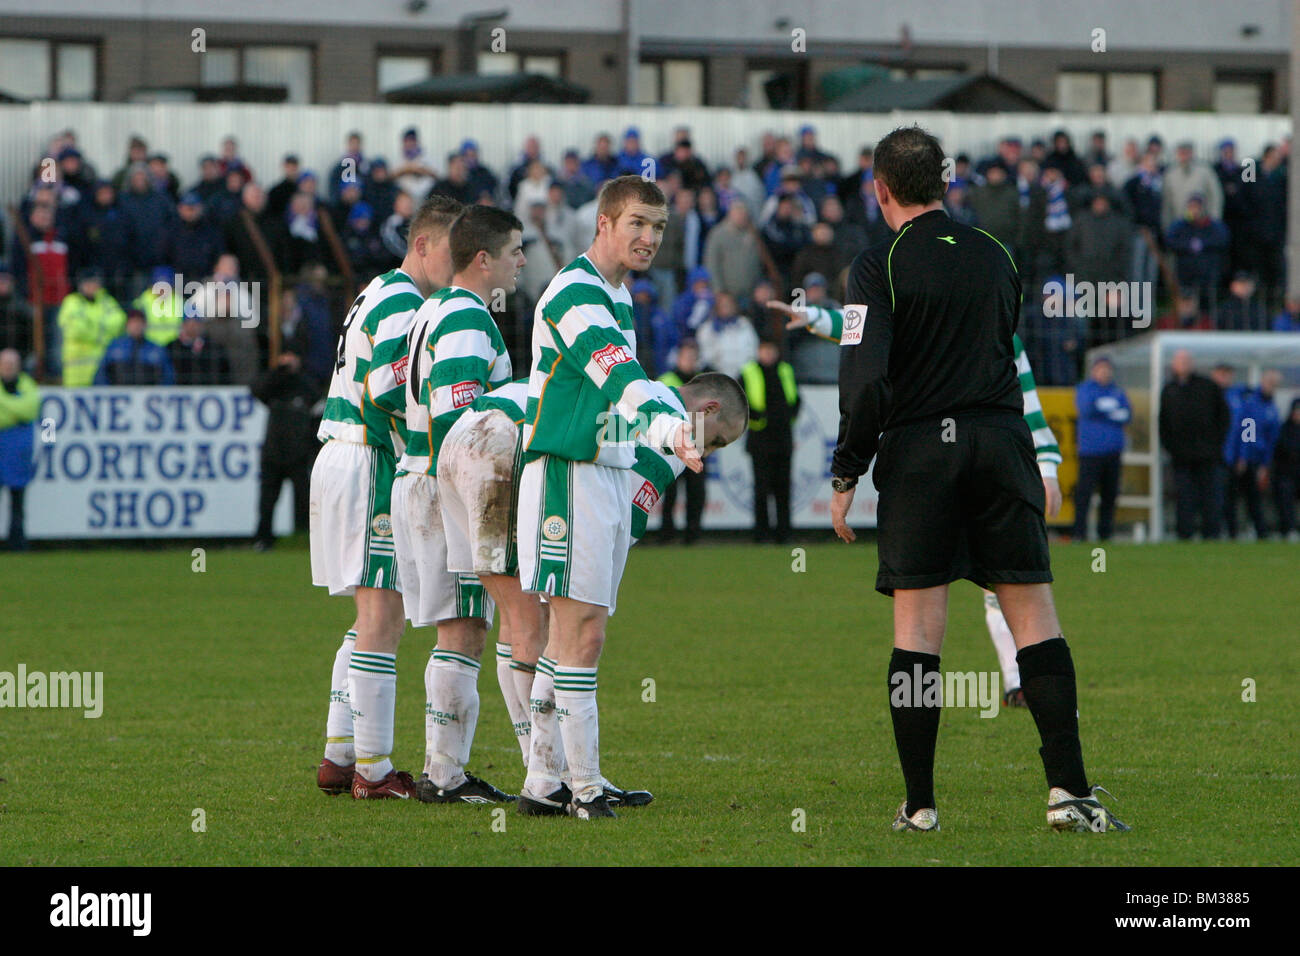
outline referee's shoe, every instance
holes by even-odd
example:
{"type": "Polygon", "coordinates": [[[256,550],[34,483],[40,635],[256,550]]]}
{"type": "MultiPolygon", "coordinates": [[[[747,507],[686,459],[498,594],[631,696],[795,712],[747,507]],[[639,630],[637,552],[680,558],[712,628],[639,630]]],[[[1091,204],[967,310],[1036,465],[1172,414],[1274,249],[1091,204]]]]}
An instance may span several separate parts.
{"type": "Polygon", "coordinates": [[[1132,828],[1119,820],[1093,796],[1098,791],[1111,795],[1100,786],[1092,786],[1088,797],[1078,798],[1059,786],[1050,789],[1048,801],[1047,819],[1052,828],[1061,831],[1091,832],[1128,831],[1132,828]]]}
{"type": "Polygon", "coordinates": [[[907,801],[900,806],[896,817],[892,825],[893,831],[908,831],[931,832],[940,830],[937,815],[937,810],[933,808],[923,808],[919,809],[909,817],[906,812],[907,808],[907,801]]]}

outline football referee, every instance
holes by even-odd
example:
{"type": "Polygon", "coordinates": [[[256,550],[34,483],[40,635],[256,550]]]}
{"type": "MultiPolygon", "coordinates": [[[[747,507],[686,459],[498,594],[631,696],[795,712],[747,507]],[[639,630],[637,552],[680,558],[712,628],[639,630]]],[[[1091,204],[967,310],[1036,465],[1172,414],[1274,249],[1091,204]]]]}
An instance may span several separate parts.
{"type": "Polygon", "coordinates": [[[881,212],[896,238],[858,256],[849,270],[840,371],[840,432],[832,463],[832,517],[837,536],[849,543],[856,537],[846,522],[856,483],[876,458],[873,480],[879,493],[877,590],[894,598],[894,646],[889,669],[891,716],[908,798],[893,823],[894,830],[938,830],[932,767],[941,709],[941,657],[950,582],[964,578],[995,591],[1015,640],[1024,694],[1038,729],[1049,792],[1047,822],[1059,830],[1127,829],[1096,800],[1085,773],[1078,730],[1075,671],[1053,604],[1042,486],[1014,363],[1013,335],[1018,323],[1021,287],[1011,255],[991,234],[953,222],[943,209],[945,155],[935,137],[915,126],[896,129],[876,145],[873,184],[881,212]]]}

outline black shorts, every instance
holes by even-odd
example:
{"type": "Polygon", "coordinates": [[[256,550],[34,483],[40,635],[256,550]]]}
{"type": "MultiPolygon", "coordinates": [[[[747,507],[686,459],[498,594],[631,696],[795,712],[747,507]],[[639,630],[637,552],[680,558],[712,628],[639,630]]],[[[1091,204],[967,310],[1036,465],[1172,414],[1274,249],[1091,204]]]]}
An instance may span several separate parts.
{"type": "Polygon", "coordinates": [[[877,590],[889,596],[896,589],[917,589],[943,585],[965,577],[983,588],[995,583],[1043,583],[1052,581],[1044,515],[1045,494],[1029,430],[1022,416],[1005,413],[954,415],[946,442],[943,422],[935,420],[900,426],[883,434],[872,479],[879,492],[877,590]]]}

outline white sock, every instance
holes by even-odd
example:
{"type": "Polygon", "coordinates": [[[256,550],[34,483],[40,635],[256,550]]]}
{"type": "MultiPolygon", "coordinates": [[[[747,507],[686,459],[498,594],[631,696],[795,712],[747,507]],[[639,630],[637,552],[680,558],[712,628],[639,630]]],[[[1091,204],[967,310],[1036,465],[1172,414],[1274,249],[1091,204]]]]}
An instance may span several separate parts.
{"type": "Polygon", "coordinates": [[[526,769],[529,744],[530,720],[528,696],[520,696],[514,676],[514,663],[511,658],[512,648],[509,644],[496,643],[497,656],[496,661],[498,683],[504,699],[511,722],[513,732],[520,746],[526,769]]]}
{"type": "Polygon", "coordinates": [[[391,752],[393,747],[396,686],[395,653],[364,652],[353,650],[348,671],[352,717],[354,729],[357,772],[370,782],[380,781],[392,771],[391,752]]]}
{"type": "Polygon", "coordinates": [[[599,747],[596,668],[562,666],[557,664],[554,676],[556,715],[572,780],[571,787],[574,799],[589,799],[604,789],[599,766],[599,747]]]}
{"type": "Polygon", "coordinates": [[[986,623],[998,656],[1002,672],[1004,693],[1020,688],[1019,668],[1016,659],[1017,650],[1014,639],[999,605],[996,595],[985,593],[984,598],[986,623]]]}
{"type": "Polygon", "coordinates": [[[453,789],[465,782],[464,768],[468,761],[479,709],[477,682],[480,667],[479,662],[466,655],[434,647],[426,672],[426,747],[425,770],[433,784],[443,789],[453,789]]]}
{"type": "Polygon", "coordinates": [[[530,707],[531,721],[530,748],[524,789],[533,796],[546,797],[557,789],[567,772],[564,748],[555,711],[556,703],[554,684],[555,661],[542,656],[538,662],[530,690],[530,707]]]}
{"type": "Polygon", "coordinates": [[[340,766],[351,766],[355,761],[355,752],[348,678],[348,669],[352,652],[355,646],[356,632],[349,629],[336,653],[332,671],[325,751],[325,758],[340,766]]]}

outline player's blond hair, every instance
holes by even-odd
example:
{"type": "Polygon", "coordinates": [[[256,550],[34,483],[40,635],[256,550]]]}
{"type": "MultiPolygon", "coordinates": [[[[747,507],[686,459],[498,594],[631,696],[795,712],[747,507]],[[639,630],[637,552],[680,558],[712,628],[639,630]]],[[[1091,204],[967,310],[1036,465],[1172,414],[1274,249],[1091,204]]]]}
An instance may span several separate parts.
{"type": "Polygon", "coordinates": [[[597,216],[607,216],[614,223],[630,203],[638,202],[652,206],[667,208],[667,198],[656,183],[634,175],[625,175],[608,180],[602,185],[597,198],[597,216]]]}

